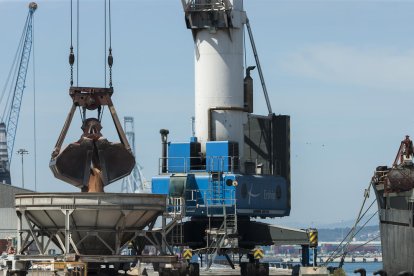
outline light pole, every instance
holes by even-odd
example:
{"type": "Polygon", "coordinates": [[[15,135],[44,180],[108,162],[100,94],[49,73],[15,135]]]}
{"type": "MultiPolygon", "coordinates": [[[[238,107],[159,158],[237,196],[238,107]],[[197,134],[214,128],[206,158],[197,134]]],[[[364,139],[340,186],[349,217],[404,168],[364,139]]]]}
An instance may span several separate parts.
{"type": "Polygon", "coordinates": [[[22,169],[22,188],[24,188],[24,156],[25,154],[29,154],[29,152],[25,149],[20,149],[16,152],[21,155],[22,169]]]}

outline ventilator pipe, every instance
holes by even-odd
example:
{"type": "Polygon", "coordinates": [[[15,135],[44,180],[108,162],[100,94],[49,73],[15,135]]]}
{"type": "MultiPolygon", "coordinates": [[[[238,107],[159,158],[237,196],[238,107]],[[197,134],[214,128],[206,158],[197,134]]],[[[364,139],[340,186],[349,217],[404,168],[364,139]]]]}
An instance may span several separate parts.
{"type": "Polygon", "coordinates": [[[162,166],[161,171],[162,173],[166,173],[167,171],[167,145],[169,130],[165,129],[161,129],[160,131],[162,144],[162,166]]]}
{"type": "Polygon", "coordinates": [[[255,66],[249,66],[246,70],[246,75],[244,79],[244,106],[246,110],[246,112],[251,113],[253,113],[253,80],[249,72],[255,69],[255,66]]]}

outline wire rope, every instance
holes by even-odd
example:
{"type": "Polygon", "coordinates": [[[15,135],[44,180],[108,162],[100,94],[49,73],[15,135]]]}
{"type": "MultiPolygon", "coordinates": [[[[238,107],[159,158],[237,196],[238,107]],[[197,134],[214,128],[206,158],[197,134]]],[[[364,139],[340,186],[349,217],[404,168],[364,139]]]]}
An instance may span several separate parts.
{"type": "Polygon", "coordinates": [[[11,105],[10,100],[10,96],[14,93],[13,88],[13,81],[10,81],[10,76],[13,74],[12,80],[15,80],[18,70],[18,64],[17,60],[20,55],[21,57],[21,54],[24,42],[26,32],[29,19],[29,15],[28,15],[26,20],[20,41],[17,49],[15,55],[12,65],[7,78],[6,82],[4,86],[0,100],[1,103],[2,101],[6,91],[8,90],[8,95],[5,102],[3,111],[1,119],[2,122],[5,122],[7,119],[8,113],[6,116],[6,111],[9,110],[9,105],[11,105]]]}
{"type": "MultiPolygon", "coordinates": [[[[338,253],[347,245],[343,245],[345,241],[345,239],[346,241],[350,235],[352,237],[348,240],[352,240],[352,239],[355,235],[352,234],[358,224],[370,209],[376,201],[376,199],[371,203],[369,207],[362,213],[362,211],[365,204],[366,198],[365,198],[361,208],[360,212],[354,225],[340,243],[337,247],[330,255],[325,263],[326,264],[330,261],[334,259],[334,255],[336,259],[338,253]]],[[[368,220],[369,221],[373,216],[368,220]]],[[[375,215],[377,212],[373,214],[375,215]]],[[[359,232],[358,230],[357,234],[359,232]]],[[[371,185],[370,183],[370,185],[369,188],[371,185]]]]}
{"type": "MultiPolygon", "coordinates": [[[[339,257],[340,256],[344,256],[349,252],[354,251],[352,250],[345,250],[349,245],[353,239],[358,233],[364,229],[364,228],[368,223],[378,212],[379,211],[375,211],[370,217],[362,226],[358,228],[358,231],[353,234],[348,240],[346,244],[341,247],[340,246],[334,251],[335,253],[336,254],[331,257],[332,260],[339,257]],[[335,252],[338,251],[337,253],[335,252]],[[339,251],[338,249],[339,247],[339,251]],[[342,250],[342,254],[341,252],[342,250]]],[[[350,231],[347,236],[348,237],[351,233],[351,231],[350,231]]],[[[344,241],[340,242],[343,243],[344,241]]]]}
{"type": "Polygon", "coordinates": [[[106,89],[107,83],[107,74],[106,61],[106,57],[107,39],[107,0],[104,0],[104,85],[106,89]]]}
{"type": "MultiPolygon", "coordinates": [[[[24,32],[23,32],[19,42],[18,47],[14,56],[6,81],[3,87],[2,92],[0,96],[0,103],[2,102],[6,91],[8,86],[10,85],[10,78],[12,74],[12,72],[14,72],[13,68],[15,68],[17,64],[17,60],[19,52],[22,47],[24,39],[24,32]]],[[[9,93],[11,92],[9,89],[9,93]]]]}
{"type": "Polygon", "coordinates": [[[35,34],[34,30],[35,26],[34,18],[32,18],[32,45],[33,59],[32,57],[33,63],[32,61],[33,69],[33,130],[34,150],[34,183],[35,189],[34,187],[35,193],[37,190],[37,142],[36,121],[36,72],[35,74],[36,70],[35,49],[35,34]]]}
{"type": "Polygon", "coordinates": [[[78,87],[79,85],[79,57],[80,59],[79,38],[80,17],[79,10],[79,0],[77,0],[77,47],[76,52],[77,50],[76,68],[77,80],[76,78],[77,84],[78,87]]]}
{"type": "Polygon", "coordinates": [[[109,75],[109,87],[112,87],[112,67],[113,63],[112,48],[112,33],[111,14],[111,0],[108,0],[108,16],[109,24],[108,28],[109,30],[109,52],[108,57],[109,75]]]}

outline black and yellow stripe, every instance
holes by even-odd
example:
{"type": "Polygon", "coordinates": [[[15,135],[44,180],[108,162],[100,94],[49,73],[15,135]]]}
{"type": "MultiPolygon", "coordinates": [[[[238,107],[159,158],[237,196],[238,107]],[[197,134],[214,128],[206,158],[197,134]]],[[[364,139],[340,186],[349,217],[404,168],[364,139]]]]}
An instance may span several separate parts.
{"type": "Polygon", "coordinates": [[[309,243],[310,247],[317,247],[318,245],[318,231],[315,229],[311,229],[308,234],[309,236],[309,243]]]}
{"type": "Polygon", "coordinates": [[[255,259],[262,259],[264,257],[264,253],[262,249],[256,249],[254,250],[254,254],[253,254],[255,259]]]}
{"type": "Polygon", "coordinates": [[[192,257],[192,250],[190,249],[186,249],[185,251],[184,249],[183,256],[185,259],[191,259],[192,257]]]}

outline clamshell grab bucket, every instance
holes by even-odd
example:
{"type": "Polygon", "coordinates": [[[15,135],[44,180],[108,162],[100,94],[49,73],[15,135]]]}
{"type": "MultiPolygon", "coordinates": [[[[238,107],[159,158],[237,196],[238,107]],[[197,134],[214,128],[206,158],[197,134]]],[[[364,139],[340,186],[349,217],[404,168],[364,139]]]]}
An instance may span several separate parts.
{"type": "Polygon", "coordinates": [[[93,141],[90,139],[82,139],[80,143],[71,143],[61,152],[54,158],[53,157],[49,165],[55,177],[73,185],[80,188],[87,185],[89,180],[91,167],[92,155],[94,148],[93,141]]]}
{"type": "Polygon", "coordinates": [[[129,175],[135,166],[135,160],[133,155],[120,143],[112,143],[105,139],[100,139],[96,142],[87,138],[83,138],[78,142],[69,144],[62,152],[52,159],[50,165],[55,177],[82,189],[88,185],[91,173],[91,169],[95,167],[101,171],[102,183],[105,186],[111,183],[129,175]]]}
{"type": "Polygon", "coordinates": [[[87,192],[103,192],[103,187],[111,183],[129,175],[132,171],[135,165],[135,160],[125,134],[122,128],[111,99],[113,88],[71,87],[69,93],[73,100],[73,104],[64,125],[55,147],[52,153],[52,157],[49,165],[55,177],[73,185],[87,192]],[[62,145],[74,115],[75,110],[80,106],[83,111],[83,122],[82,127],[83,133],[79,141],[70,144],[61,151],[62,145]],[[113,143],[104,138],[100,132],[102,128],[100,119],[103,106],[107,106],[112,118],[120,140],[120,142],[113,143]],[[97,118],[90,118],[86,119],[86,110],[97,110],[98,114],[97,118]]]}
{"type": "Polygon", "coordinates": [[[125,149],[124,145],[120,143],[113,143],[109,142],[105,139],[101,139],[96,142],[96,147],[98,151],[100,165],[102,172],[102,176],[104,184],[106,183],[106,185],[129,175],[132,171],[135,165],[135,159],[131,152],[125,149]]]}

